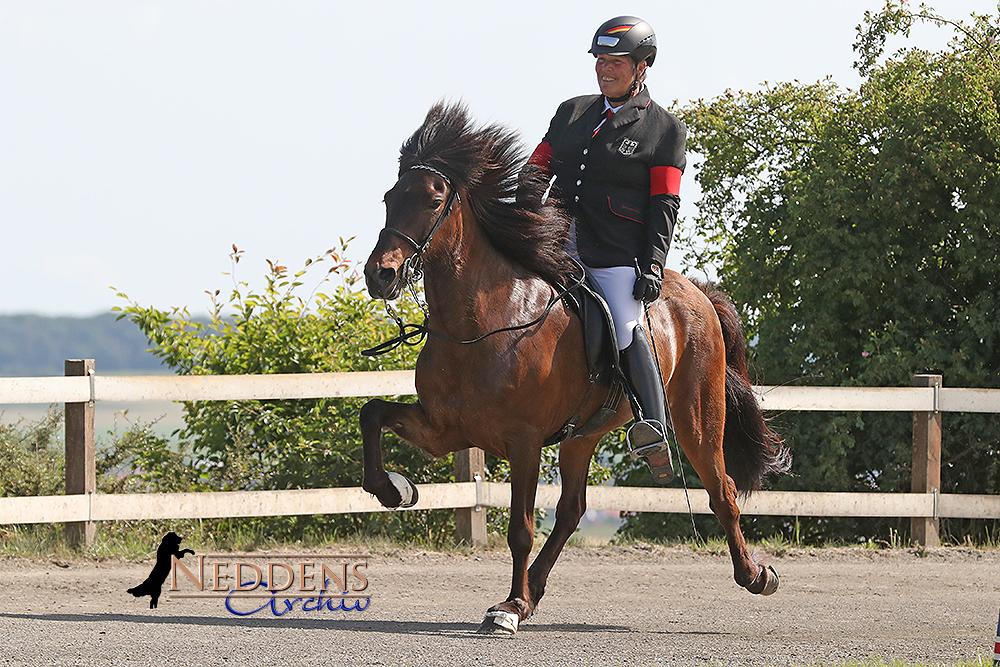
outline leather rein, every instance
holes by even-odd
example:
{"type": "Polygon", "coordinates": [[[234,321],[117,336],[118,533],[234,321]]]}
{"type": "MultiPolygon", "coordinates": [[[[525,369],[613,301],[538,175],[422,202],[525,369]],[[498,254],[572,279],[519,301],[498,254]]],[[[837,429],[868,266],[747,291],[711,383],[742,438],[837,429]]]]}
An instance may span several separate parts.
{"type": "Polygon", "coordinates": [[[387,314],[394,320],[399,330],[398,335],[374,347],[360,352],[365,356],[376,356],[387,353],[403,345],[419,345],[428,335],[453,344],[471,345],[497,334],[531,328],[544,320],[558,302],[571,291],[583,283],[584,279],[582,275],[570,285],[554,293],[546,307],[540,315],[528,323],[500,328],[469,340],[459,340],[428,328],[429,312],[426,304],[417,297],[415,286],[423,276],[423,254],[447,217],[451,214],[455,204],[460,198],[450,179],[437,169],[428,165],[418,164],[409,168],[409,170],[419,169],[429,171],[443,179],[450,191],[447,199],[441,212],[424,241],[419,244],[408,235],[387,225],[380,234],[380,241],[384,234],[389,233],[398,236],[414,248],[414,254],[404,260],[400,270],[400,278],[403,289],[409,291],[411,296],[424,314],[424,324],[405,323],[390,305],[388,300],[383,299],[387,314]]]}

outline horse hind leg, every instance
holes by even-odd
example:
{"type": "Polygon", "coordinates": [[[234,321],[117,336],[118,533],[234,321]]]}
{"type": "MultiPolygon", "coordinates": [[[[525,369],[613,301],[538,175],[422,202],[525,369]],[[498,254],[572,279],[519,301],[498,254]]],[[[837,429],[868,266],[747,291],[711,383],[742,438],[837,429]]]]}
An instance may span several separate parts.
{"type": "Polygon", "coordinates": [[[734,566],[734,578],[739,585],[754,594],[770,595],[777,591],[779,583],[778,576],[773,567],[761,564],[748,550],[745,540],[739,525],[739,509],[736,503],[737,489],[732,479],[727,474],[723,481],[725,492],[719,501],[713,494],[710,498],[710,507],[726,530],[728,543],[734,566]]]}
{"type": "MultiPolygon", "coordinates": [[[[723,448],[723,434],[725,411],[724,389],[715,387],[706,381],[705,385],[687,392],[672,392],[671,413],[676,437],[709,494],[710,507],[725,531],[734,569],[734,579],[742,587],[755,594],[770,595],[778,589],[778,578],[772,567],[761,566],[750,553],[739,524],[740,512],[737,502],[737,487],[726,472],[723,448]]],[[[693,388],[699,383],[692,383],[693,388]]]]}

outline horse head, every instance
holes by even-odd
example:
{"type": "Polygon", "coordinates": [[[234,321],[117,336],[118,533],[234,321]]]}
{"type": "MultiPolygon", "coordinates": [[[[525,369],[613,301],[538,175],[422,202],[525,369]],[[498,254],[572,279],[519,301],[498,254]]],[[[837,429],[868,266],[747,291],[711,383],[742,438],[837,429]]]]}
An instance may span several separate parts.
{"type": "Polygon", "coordinates": [[[421,278],[422,273],[423,255],[440,227],[450,215],[458,198],[458,193],[446,176],[435,168],[419,164],[403,171],[395,185],[383,196],[386,207],[386,224],[365,266],[364,273],[369,294],[374,298],[391,300],[397,298],[405,287],[421,278]]]}

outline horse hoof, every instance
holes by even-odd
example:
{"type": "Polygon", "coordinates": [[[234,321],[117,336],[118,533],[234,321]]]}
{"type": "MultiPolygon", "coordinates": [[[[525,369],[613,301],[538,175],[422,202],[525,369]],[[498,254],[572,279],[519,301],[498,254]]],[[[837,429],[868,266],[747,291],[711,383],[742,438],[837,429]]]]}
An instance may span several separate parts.
{"type": "Polygon", "coordinates": [[[480,634],[497,634],[512,635],[517,632],[519,623],[519,616],[513,613],[501,611],[492,611],[487,613],[481,625],[477,631],[480,634]]]}
{"type": "Polygon", "coordinates": [[[779,578],[775,570],[771,566],[767,566],[767,570],[769,573],[765,587],[761,594],[764,595],[770,595],[776,592],[779,586],[779,578]]]}
{"type": "Polygon", "coordinates": [[[401,498],[399,505],[391,509],[406,509],[414,506],[419,498],[418,490],[408,479],[403,476],[393,472],[389,472],[388,475],[391,482],[399,493],[401,498]]]}
{"type": "Polygon", "coordinates": [[[779,578],[774,568],[769,565],[767,566],[762,566],[760,574],[757,578],[764,577],[763,589],[756,593],[765,596],[771,595],[777,591],[779,584],[779,578]]]}

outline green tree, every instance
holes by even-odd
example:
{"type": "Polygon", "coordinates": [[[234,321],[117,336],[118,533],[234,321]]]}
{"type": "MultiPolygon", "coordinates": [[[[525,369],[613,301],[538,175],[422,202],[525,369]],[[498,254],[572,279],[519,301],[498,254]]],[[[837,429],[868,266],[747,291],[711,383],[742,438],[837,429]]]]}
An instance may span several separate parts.
{"type": "MultiPolygon", "coordinates": [[[[689,235],[711,251],[687,254],[691,264],[717,267],[721,284],[744,310],[753,363],[765,382],[856,386],[908,386],[914,373],[940,372],[949,386],[1000,387],[1000,318],[996,317],[1000,286],[1000,115],[1000,23],[997,16],[972,16],[969,23],[947,20],[924,6],[914,12],[907,3],[893,0],[878,14],[866,13],[855,47],[863,83],[857,91],[842,89],[832,82],[771,84],[756,92],[728,92],[709,102],[700,100],[678,110],[690,129],[689,148],[703,157],[697,179],[704,193],[689,235]],[[905,34],[919,20],[955,30],[948,48],[937,54],[909,47],[887,57],[883,52],[887,36],[905,34]]],[[[910,470],[910,417],[904,414],[789,413],[778,419],[793,448],[795,475],[777,482],[785,489],[909,491],[910,470]]],[[[945,415],[942,492],[1000,493],[1000,431],[996,415],[945,415]]],[[[815,520],[805,528],[813,538],[870,538],[889,528],[907,528],[908,521],[815,520]]],[[[984,529],[975,522],[951,522],[955,535],[984,529]]]]}
{"type": "MultiPolygon", "coordinates": [[[[155,355],[181,375],[257,374],[365,371],[413,368],[417,348],[404,346],[380,357],[368,358],[359,352],[380,342],[391,326],[379,312],[380,306],[357,289],[357,268],[342,257],[347,244],[329,251],[293,274],[285,266],[269,261],[264,290],[257,292],[234,277],[242,253],[234,246],[232,257],[234,286],[227,299],[220,299],[220,290],[210,294],[211,308],[209,320],[193,319],[185,308],[165,311],[128,301],[119,316],[133,321],[148,338],[155,355]],[[325,269],[324,277],[307,297],[300,296],[307,272],[325,269]]],[[[173,471],[172,480],[186,490],[234,490],[315,488],[359,485],[362,478],[361,439],[357,416],[363,399],[312,399],[184,402],[185,426],[177,433],[188,469],[197,471],[194,478],[180,474],[175,456],[156,447],[136,450],[135,457],[148,490],[165,491],[164,471],[173,471]]],[[[432,540],[449,539],[454,532],[451,512],[416,511],[365,515],[342,515],[320,518],[326,529],[344,533],[389,531],[404,536],[432,540]]],[[[452,480],[452,459],[433,460],[387,433],[383,438],[387,464],[419,484],[452,480]]],[[[269,521],[270,529],[293,537],[317,525],[315,516],[269,521]]],[[[420,315],[413,303],[397,306],[410,321],[420,315]]]]}

